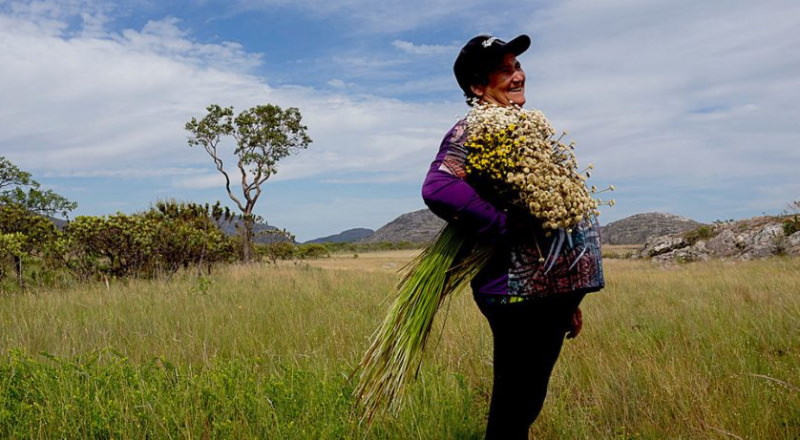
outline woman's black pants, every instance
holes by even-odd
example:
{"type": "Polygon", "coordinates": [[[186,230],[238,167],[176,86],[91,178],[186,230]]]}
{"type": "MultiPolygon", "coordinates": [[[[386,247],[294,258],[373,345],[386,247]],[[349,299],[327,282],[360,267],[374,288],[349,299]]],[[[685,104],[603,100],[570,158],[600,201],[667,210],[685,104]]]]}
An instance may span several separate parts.
{"type": "Polygon", "coordinates": [[[540,412],[546,395],[550,376],[560,352],[565,335],[570,327],[571,319],[583,296],[567,294],[509,304],[486,304],[478,301],[479,308],[489,322],[493,335],[494,347],[493,386],[486,435],[486,439],[500,439],[505,440],[528,439],[528,430],[540,412]]]}

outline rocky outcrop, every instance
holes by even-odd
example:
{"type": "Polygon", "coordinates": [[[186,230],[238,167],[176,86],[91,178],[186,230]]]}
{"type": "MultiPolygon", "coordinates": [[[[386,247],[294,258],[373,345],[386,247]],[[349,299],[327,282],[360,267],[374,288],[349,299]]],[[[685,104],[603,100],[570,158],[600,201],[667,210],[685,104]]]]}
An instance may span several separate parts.
{"type": "Polygon", "coordinates": [[[780,255],[800,255],[800,231],[787,236],[784,230],[783,220],[779,217],[759,217],[740,221],[702,226],[693,230],[681,233],[650,237],[638,255],[642,257],[649,257],[659,261],[700,261],[712,258],[751,259],[780,255]]]}
{"type": "Polygon", "coordinates": [[[666,213],[653,212],[633,215],[606,225],[602,228],[601,235],[603,244],[622,245],[641,244],[646,242],[650,237],[681,233],[700,227],[701,223],[688,218],[666,213]]]}
{"type": "Polygon", "coordinates": [[[421,243],[426,243],[433,239],[436,235],[444,226],[445,222],[427,209],[423,209],[402,215],[394,220],[375,231],[375,233],[360,242],[367,243],[390,242],[396,243],[400,242],[421,243]]]}
{"type": "MultiPolygon", "coordinates": [[[[601,235],[604,244],[643,244],[648,237],[683,232],[702,226],[702,223],[683,217],[666,213],[645,213],[631,216],[615,222],[610,223],[602,228],[601,235]]],[[[444,221],[437,217],[428,208],[402,215],[386,225],[380,228],[372,235],[359,241],[367,243],[384,242],[398,242],[403,241],[415,243],[428,243],[444,225],[444,221]]]]}

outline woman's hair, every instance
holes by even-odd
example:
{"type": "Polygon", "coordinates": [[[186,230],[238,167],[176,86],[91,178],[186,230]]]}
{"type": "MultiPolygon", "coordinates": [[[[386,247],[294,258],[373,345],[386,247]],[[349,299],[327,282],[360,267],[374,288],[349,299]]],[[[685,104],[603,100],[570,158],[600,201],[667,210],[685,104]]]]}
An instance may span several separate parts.
{"type": "Polygon", "coordinates": [[[473,72],[468,79],[469,83],[464,88],[462,85],[462,90],[464,94],[467,104],[471,105],[475,100],[479,98],[472,90],[472,86],[485,86],[489,84],[489,76],[497,67],[499,63],[489,66],[489,68],[473,72]]]}

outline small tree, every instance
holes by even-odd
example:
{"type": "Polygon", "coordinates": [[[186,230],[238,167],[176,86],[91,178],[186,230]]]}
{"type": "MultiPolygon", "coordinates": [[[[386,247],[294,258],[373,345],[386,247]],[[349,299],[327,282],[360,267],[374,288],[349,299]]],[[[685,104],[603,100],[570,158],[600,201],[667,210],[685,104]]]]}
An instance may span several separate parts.
{"type": "Polygon", "coordinates": [[[298,109],[293,107],[283,110],[278,106],[267,104],[245,110],[234,117],[233,107],[222,107],[213,104],[208,107],[206,116],[199,120],[193,118],[184,126],[191,134],[188,140],[190,147],[201,145],[212,159],[218,171],[224,176],[226,191],[241,212],[244,226],[242,231],[243,257],[244,261],[250,261],[252,253],[253,229],[255,218],[253,210],[262,192],[262,184],[278,171],[276,167],[278,161],[299,149],[305,148],[311,143],[311,139],[306,133],[307,127],[301,124],[301,115],[298,109]],[[222,155],[218,149],[220,142],[227,136],[233,137],[236,143],[234,152],[240,177],[241,197],[234,194],[229,173],[224,167],[222,155]]]}
{"type": "Polygon", "coordinates": [[[4,236],[2,241],[4,249],[0,250],[0,256],[11,256],[20,287],[24,287],[23,268],[23,259],[27,256],[42,256],[57,240],[59,233],[53,222],[42,216],[33,212],[18,204],[0,204],[0,235],[4,236]]]}
{"type": "Polygon", "coordinates": [[[60,214],[64,216],[76,208],[77,204],[57,194],[51,190],[42,190],[39,183],[32,178],[30,173],[23,171],[4,157],[0,155],[0,204],[9,204],[18,205],[29,211],[44,215],[60,214]]]}

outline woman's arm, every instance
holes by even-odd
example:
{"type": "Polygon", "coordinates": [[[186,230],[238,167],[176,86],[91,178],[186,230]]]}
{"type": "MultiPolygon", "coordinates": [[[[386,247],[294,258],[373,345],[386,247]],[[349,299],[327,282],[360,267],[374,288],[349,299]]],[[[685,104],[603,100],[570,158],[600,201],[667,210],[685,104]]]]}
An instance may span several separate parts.
{"type": "Polygon", "coordinates": [[[422,197],[428,207],[438,216],[469,233],[473,233],[480,239],[493,243],[504,241],[508,236],[507,219],[507,213],[499,209],[481,197],[474,188],[465,181],[444,169],[440,166],[441,162],[437,161],[433,165],[427,175],[422,188],[422,197]]]}

